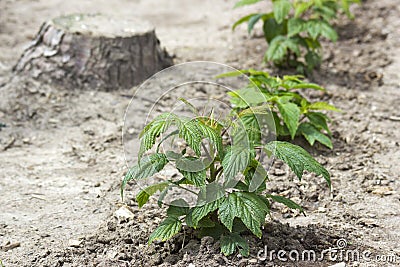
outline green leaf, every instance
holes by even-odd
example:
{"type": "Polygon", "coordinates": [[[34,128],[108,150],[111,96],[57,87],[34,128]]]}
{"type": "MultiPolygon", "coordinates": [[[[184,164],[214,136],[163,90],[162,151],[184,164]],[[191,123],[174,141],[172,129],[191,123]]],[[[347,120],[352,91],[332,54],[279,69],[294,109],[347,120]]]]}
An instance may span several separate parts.
{"type": "Polygon", "coordinates": [[[325,178],[330,188],[331,186],[330,175],[328,171],[310,155],[307,151],[300,147],[296,145],[286,142],[278,141],[274,141],[265,145],[266,150],[285,162],[291,169],[296,175],[300,180],[305,170],[315,173],[317,175],[321,175],[325,178]]]}
{"type": "Polygon", "coordinates": [[[306,25],[306,28],[311,38],[315,40],[321,35],[333,41],[337,41],[338,36],[335,30],[334,30],[330,24],[325,21],[317,20],[309,20],[306,25]]]}
{"type": "Polygon", "coordinates": [[[227,235],[223,235],[220,240],[221,248],[221,252],[226,256],[228,256],[234,253],[237,248],[240,250],[240,254],[246,257],[249,255],[249,246],[245,239],[238,234],[236,233],[231,233],[227,235]]]}
{"type": "Polygon", "coordinates": [[[206,169],[196,172],[191,172],[183,170],[179,170],[184,177],[191,182],[196,186],[200,187],[206,184],[207,175],[206,173],[206,169]]]}
{"type": "Polygon", "coordinates": [[[325,102],[315,102],[311,104],[307,107],[310,110],[327,110],[340,112],[341,110],[336,108],[336,107],[325,102]]]}
{"type": "Polygon", "coordinates": [[[158,240],[162,242],[167,240],[171,238],[179,232],[182,226],[182,224],[180,220],[176,218],[172,217],[168,217],[156,228],[154,232],[150,235],[148,243],[151,244],[153,241],[158,240]]]}
{"type": "Polygon", "coordinates": [[[199,221],[209,214],[211,212],[215,211],[220,205],[223,199],[221,198],[218,199],[200,206],[193,207],[191,211],[191,216],[193,224],[196,227],[199,221]]]}
{"type": "Polygon", "coordinates": [[[271,43],[266,52],[266,60],[271,61],[278,62],[283,60],[287,54],[289,50],[296,54],[298,56],[301,54],[299,44],[297,38],[288,38],[284,36],[279,36],[275,38],[274,38],[271,43]]]}
{"type": "MultiPolygon", "coordinates": [[[[206,124],[202,121],[201,120],[197,120],[197,126],[199,131],[200,131],[202,138],[206,138],[207,139],[213,144],[219,155],[221,159],[223,155],[223,149],[222,138],[220,134],[215,130],[211,127],[206,124]]],[[[209,155],[212,156],[214,155],[209,155]]]]}
{"type": "Polygon", "coordinates": [[[331,134],[331,132],[327,124],[328,117],[324,114],[319,112],[307,112],[306,115],[310,122],[318,129],[322,129],[326,131],[330,136],[331,134]]]}
{"type": "Polygon", "coordinates": [[[313,89],[322,91],[326,91],[326,89],[316,84],[312,83],[301,83],[291,86],[291,89],[313,89]]]}
{"type": "Polygon", "coordinates": [[[307,24],[306,28],[311,38],[315,40],[315,39],[319,38],[318,37],[321,33],[321,26],[319,21],[315,20],[309,20],[307,23],[307,24]]]}
{"type": "Polygon", "coordinates": [[[187,100],[185,98],[179,97],[181,98],[177,98],[186,105],[191,111],[191,112],[197,116],[201,116],[200,115],[196,107],[187,100]]]}
{"type": "Polygon", "coordinates": [[[163,133],[174,123],[177,118],[174,114],[168,113],[163,113],[158,116],[152,121],[146,125],[138,137],[142,140],[141,141],[138,157],[139,161],[144,153],[153,147],[156,141],[156,138],[160,136],[163,133]]]}
{"type": "Polygon", "coordinates": [[[216,223],[209,218],[207,217],[205,217],[198,222],[198,227],[201,228],[210,228],[215,227],[216,223]]]}
{"type": "Polygon", "coordinates": [[[121,196],[123,199],[123,192],[128,182],[133,179],[138,180],[147,178],[155,174],[163,169],[168,162],[166,155],[161,153],[157,153],[149,156],[141,160],[140,163],[134,166],[129,170],[125,176],[121,185],[121,196]]]}
{"type": "Polygon", "coordinates": [[[333,29],[331,25],[330,25],[326,22],[320,22],[321,31],[321,35],[334,42],[336,42],[338,38],[338,36],[337,32],[333,29]]]}
{"type": "Polygon", "coordinates": [[[250,20],[250,18],[251,18],[256,15],[258,15],[258,13],[254,13],[256,14],[250,14],[241,18],[234,23],[232,27],[232,30],[235,30],[237,26],[241,24],[250,20]]]}
{"type": "Polygon", "coordinates": [[[298,210],[305,215],[303,208],[298,204],[291,200],[282,196],[276,195],[272,195],[269,194],[265,195],[269,198],[270,198],[276,202],[283,204],[289,208],[292,209],[296,209],[298,210]]]}
{"type": "Polygon", "coordinates": [[[215,222],[214,227],[200,228],[199,231],[199,237],[210,236],[214,238],[214,240],[220,240],[220,239],[222,235],[227,233],[227,231],[225,227],[221,224],[220,223],[216,223],[215,222]]]}
{"type": "Polygon", "coordinates": [[[150,197],[158,191],[163,191],[169,184],[169,182],[164,182],[152,185],[151,185],[140,191],[136,196],[136,200],[138,203],[140,209],[147,201],[148,201],[150,197]]]}
{"type": "Polygon", "coordinates": [[[219,217],[221,222],[227,227],[229,231],[232,231],[233,222],[236,217],[240,218],[241,220],[252,233],[258,237],[261,237],[262,233],[260,228],[264,223],[266,214],[269,212],[269,209],[265,202],[255,193],[243,192],[234,192],[229,194],[228,198],[225,198],[219,209],[219,217]]]}
{"type": "Polygon", "coordinates": [[[328,137],[322,133],[314,126],[310,123],[305,122],[307,123],[301,123],[298,130],[306,139],[310,144],[312,146],[314,145],[315,141],[317,141],[331,149],[333,148],[332,143],[329,137],[328,137]]]}
{"type": "Polygon", "coordinates": [[[247,166],[250,159],[250,151],[248,147],[236,146],[232,146],[228,151],[224,157],[222,163],[224,173],[226,182],[230,182],[238,173],[244,171],[247,166]]]}
{"type": "Polygon", "coordinates": [[[236,3],[234,7],[234,8],[241,7],[247,5],[251,5],[261,1],[263,0],[241,0],[237,2],[236,3]]]}
{"type": "Polygon", "coordinates": [[[168,217],[175,218],[179,219],[178,218],[184,215],[187,215],[189,211],[189,207],[188,209],[189,204],[183,199],[177,199],[172,201],[167,210],[167,213],[168,217]]]}
{"type": "Polygon", "coordinates": [[[281,35],[285,35],[287,30],[286,27],[285,23],[277,23],[277,21],[273,18],[269,18],[264,21],[263,29],[265,37],[268,43],[271,44],[272,40],[281,35]]]}
{"type": "Polygon", "coordinates": [[[282,97],[278,99],[277,104],[278,109],[282,116],[283,120],[289,131],[292,139],[293,139],[297,131],[299,121],[300,117],[300,109],[296,104],[289,102],[288,101],[288,97],[282,97]]]}
{"type": "Polygon", "coordinates": [[[183,175],[182,171],[191,172],[195,173],[200,172],[206,169],[208,167],[207,166],[203,160],[199,158],[188,156],[184,156],[186,157],[182,157],[176,160],[176,167],[183,175]]]}
{"type": "Polygon", "coordinates": [[[253,16],[249,19],[248,24],[248,33],[250,34],[253,29],[255,24],[265,15],[263,14],[257,14],[253,16]]]}
{"type": "Polygon", "coordinates": [[[202,138],[201,133],[199,130],[197,121],[195,120],[183,120],[183,118],[179,124],[179,137],[183,138],[186,142],[189,147],[191,147],[198,157],[201,153],[201,142],[202,138]]]}
{"type": "Polygon", "coordinates": [[[288,37],[291,37],[300,33],[304,31],[305,27],[305,23],[303,19],[296,18],[292,18],[288,20],[288,37]]]}
{"type": "Polygon", "coordinates": [[[245,108],[257,105],[261,103],[265,103],[267,99],[266,98],[264,94],[257,88],[253,87],[248,87],[227,93],[231,96],[231,102],[234,107],[243,108],[245,108]]]}
{"type": "Polygon", "coordinates": [[[247,133],[249,141],[254,146],[260,145],[261,143],[261,132],[259,122],[256,115],[252,114],[247,114],[244,116],[240,117],[240,119],[247,133]]]}
{"type": "Polygon", "coordinates": [[[282,36],[278,36],[272,40],[266,52],[265,57],[267,61],[279,61],[283,59],[287,53],[287,47],[283,45],[287,37],[282,36]]]}
{"type": "Polygon", "coordinates": [[[253,159],[249,167],[249,171],[246,175],[246,180],[247,180],[251,179],[248,184],[249,184],[248,191],[250,192],[254,192],[259,193],[266,189],[265,188],[265,182],[268,178],[268,174],[260,162],[254,159],[253,159]]]}
{"type": "Polygon", "coordinates": [[[278,23],[282,23],[283,21],[289,13],[291,8],[291,4],[289,0],[274,0],[273,3],[273,9],[275,18],[278,23]]]}
{"type": "Polygon", "coordinates": [[[180,153],[177,153],[173,151],[166,151],[165,154],[169,161],[175,161],[180,159],[184,156],[180,153]]]}

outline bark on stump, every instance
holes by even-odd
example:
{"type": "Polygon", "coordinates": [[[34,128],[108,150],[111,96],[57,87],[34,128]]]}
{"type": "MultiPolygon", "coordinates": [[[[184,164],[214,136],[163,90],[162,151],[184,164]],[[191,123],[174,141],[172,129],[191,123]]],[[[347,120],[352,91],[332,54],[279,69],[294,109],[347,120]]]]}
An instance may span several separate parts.
{"type": "Polygon", "coordinates": [[[86,88],[108,90],[120,88],[130,88],[140,83],[158,71],[172,65],[172,59],[165,50],[161,49],[159,41],[152,26],[145,22],[141,21],[117,19],[103,15],[86,15],[81,14],[58,17],[42,25],[35,39],[24,52],[14,68],[17,73],[26,73],[42,81],[50,81],[68,88],[86,88]]]}

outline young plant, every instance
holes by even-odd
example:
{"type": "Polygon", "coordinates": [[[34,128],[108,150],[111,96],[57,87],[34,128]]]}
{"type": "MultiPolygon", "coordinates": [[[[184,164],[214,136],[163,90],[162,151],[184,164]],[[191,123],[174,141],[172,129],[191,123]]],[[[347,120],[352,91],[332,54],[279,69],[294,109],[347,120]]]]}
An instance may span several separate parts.
{"type": "Polygon", "coordinates": [[[261,144],[262,131],[256,116],[266,114],[266,107],[253,109],[243,107],[237,113],[234,109],[231,115],[218,122],[212,114],[203,116],[188,102],[184,101],[195,112],[192,118],[181,116],[171,113],[163,113],[145,126],[140,136],[141,142],[137,164],[128,171],[121,185],[121,194],[123,198],[124,189],[129,181],[145,179],[153,176],[168,165],[172,165],[181,174],[176,177],[171,177],[159,183],[153,184],[141,190],[136,196],[139,207],[143,206],[153,194],[160,192],[158,202],[160,206],[168,193],[177,188],[194,195],[197,203],[191,206],[182,198],[176,197],[170,204],[167,210],[167,216],[149,237],[149,243],[168,240],[181,231],[183,226],[194,229],[199,236],[211,236],[220,241],[221,252],[229,256],[237,250],[246,257],[249,253],[249,247],[243,235],[249,232],[260,238],[265,220],[270,211],[270,200],[282,203],[290,208],[303,211],[302,207],[291,200],[278,195],[270,195],[266,189],[267,173],[262,164],[266,156],[275,157],[285,162],[300,180],[304,171],[312,172],[323,177],[330,187],[330,174],[310,154],[300,147],[287,142],[273,141],[261,144]],[[178,141],[174,138],[184,139],[187,146],[176,151],[165,149],[163,144],[169,140],[178,141]]]}
{"type": "MultiPolygon", "coordinates": [[[[239,112],[245,109],[259,107],[267,103],[275,121],[276,133],[278,139],[282,140],[289,139],[293,139],[297,136],[303,136],[312,147],[316,141],[332,149],[331,132],[328,126],[330,119],[328,116],[320,111],[340,111],[335,107],[325,102],[310,102],[297,91],[305,89],[310,89],[323,91],[326,90],[317,84],[305,82],[300,75],[293,76],[271,77],[268,73],[249,69],[251,70],[242,70],[241,73],[247,74],[251,82],[245,88],[232,92],[227,93],[231,96],[231,102],[235,111],[239,112]]],[[[220,77],[226,76],[239,75],[237,71],[220,75],[220,77]]]]}
{"type": "MultiPolygon", "coordinates": [[[[256,23],[261,20],[263,23],[263,30],[265,38],[269,46],[265,53],[264,60],[268,62],[273,62],[276,66],[286,68],[296,68],[299,73],[308,73],[321,64],[321,47],[320,38],[324,37],[332,41],[337,41],[338,35],[333,26],[333,19],[337,18],[337,14],[341,10],[345,12],[349,18],[354,18],[350,11],[350,5],[354,3],[360,3],[360,0],[272,0],[273,10],[268,13],[256,13],[245,16],[240,19],[233,25],[233,29],[244,22],[248,22],[248,33],[252,31],[256,23]]],[[[236,3],[235,7],[253,4],[262,0],[242,0],[236,3]]]]}

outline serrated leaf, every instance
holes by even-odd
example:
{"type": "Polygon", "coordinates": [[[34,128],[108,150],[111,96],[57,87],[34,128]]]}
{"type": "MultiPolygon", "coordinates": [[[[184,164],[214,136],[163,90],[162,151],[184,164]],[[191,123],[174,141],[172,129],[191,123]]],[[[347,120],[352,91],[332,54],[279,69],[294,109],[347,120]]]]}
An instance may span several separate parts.
{"type": "Polygon", "coordinates": [[[234,253],[237,248],[239,249],[241,255],[247,257],[249,254],[249,246],[245,239],[238,234],[236,233],[231,233],[227,235],[223,235],[220,240],[221,250],[222,253],[226,256],[228,256],[234,253]]]}
{"type": "Polygon", "coordinates": [[[322,133],[314,126],[310,123],[301,123],[299,126],[298,130],[305,138],[310,144],[312,146],[314,145],[315,141],[317,141],[331,149],[333,148],[332,143],[329,137],[328,137],[322,133]]]}
{"type": "MultiPolygon", "coordinates": [[[[221,159],[223,156],[223,149],[222,138],[220,134],[215,130],[211,127],[207,125],[202,121],[201,120],[197,120],[198,124],[198,128],[201,133],[202,138],[206,138],[207,139],[213,144],[217,151],[221,159]]],[[[214,155],[209,155],[212,156],[214,155]]]]}
{"type": "Polygon", "coordinates": [[[264,223],[266,214],[270,211],[264,201],[255,193],[243,192],[234,192],[229,194],[228,198],[225,198],[219,209],[219,217],[221,222],[232,232],[233,222],[236,217],[240,219],[252,233],[258,237],[261,237],[262,233],[260,228],[264,223]]]}
{"type": "Polygon", "coordinates": [[[123,199],[123,192],[126,185],[129,181],[133,179],[138,180],[147,178],[155,174],[163,169],[168,162],[167,158],[164,154],[160,153],[156,153],[149,156],[141,160],[140,163],[134,166],[128,171],[123,180],[121,186],[121,196],[123,199]]]}
{"type": "Polygon", "coordinates": [[[291,4],[289,0],[274,0],[273,2],[273,6],[274,16],[276,20],[278,23],[282,23],[283,21],[289,13],[291,8],[291,4]]]}
{"type": "Polygon", "coordinates": [[[310,155],[307,151],[300,147],[296,145],[286,142],[278,141],[274,141],[265,145],[266,150],[273,154],[276,157],[284,161],[296,175],[301,180],[304,170],[315,173],[316,175],[320,175],[324,177],[330,188],[331,186],[330,175],[328,171],[310,155]]]}
{"type": "Polygon", "coordinates": [[[150,244],[154,241],[157,240],[162,242],[167,240],[171,238],[179,232],[182,226],[182,224],[180,220],[176,218],[170,217],[168,217],[156,228],[154,232],[150,235],[148,243],[150,244]]]}
{"type": "Polygon", "coordinates": [[[341,110],[336,108],[336,107],[325,102],[315,102],[311,104],[308,107],[309,110],[328,110],[340,112],[341,110]]]}
{"type": "Polygon", "coordinates": [[[261,1],[263,0],[241,0],[237,2],[236,3],[234,7],[234,8],[241,7],[247,5],[251,5],[261,1]]]}
{"type": "Polygon", "coordinates": [[[140,160],[143,154],[147,151],[152,148],[156,141],[156,138],[160,136],[163,133],[175,122],[176,118],[175,114],[167,113],[163,113],[158,116],[155,119],[145,126],[139,136],[141,140],[140,149],[139,148],[138,159],[140,160]]]}
{"type": "Polygon", "coordinates": [[[221,198],[219,199],[218,199],[200,206],[193,207],[191,210],[191,216],[193,225],[196,227],[199,221],[209,214],[211,212],[215,211],[220,205],[222,201],[222,198],[221,198]]]}
{"type": "Polygon", "coordinates": [[[247,114],[247,115],[240,117],[240,119],[247,133],[249,141],[254,146],[260,145],[261,143],[261,131],[259,123],[255,114],[247,114]]]}
{"type": "Polygon", "coordinates": [[[293,139],[297,131],[299,121],[300,117],[300,109],[296,104],[289,102],[288,103],[288,98],[284,97],[282,97],[278,99],[277,104],[278,109],[282,116],[282,118],[290,133],[292,139],[293,139]]]}
{"type": "Polygon", "coordinates": [[[169,184],[169,182],[164,182],[152,185],[151,185],[140,191],[136,196],[136,200],[138,203],[139,208],[140,208],[148,201],[150,197],[158,191],[163,191],[169,184]]]}
{"type": "Polygon", "coordinates": [[[232,146],[228,151],[224,157],[222,163],[223,168],[225,177],[225,182],[228,183],[240,172],[244,171],[247,166],[250,159],[250,151],[248,147],[236,146],[232,146]]]}
{"type": "Polygon", "coordinates": [[[276,195],[272,195],[269,194],[265,195],[269,198],[270,198],[276,202],[283,204],[289,208],[292,209],[296,209],[298,210],[305,215],[303,208],[298,204],[291,200],[282,196],[276,195]]]}
{"type": "Polygon", "coordinates": [[[183,170],[179,170],[182,175],[188,180],[196,186],[198,187],[202,186],[206,184],[207,175],[206,173],[206,169],[196,172],[191,172],[183,170]]]}
{"type": "Polygon", "coordinates": [[[197,122],[194,120],[184,120],[182,119],[178,126],[179,128],[179,137],[183,138],[186,142],[189,147],[191,147],[198,157],[201,153],[201,141],[202,139],[200,131],[199,131],[197,122]]]}

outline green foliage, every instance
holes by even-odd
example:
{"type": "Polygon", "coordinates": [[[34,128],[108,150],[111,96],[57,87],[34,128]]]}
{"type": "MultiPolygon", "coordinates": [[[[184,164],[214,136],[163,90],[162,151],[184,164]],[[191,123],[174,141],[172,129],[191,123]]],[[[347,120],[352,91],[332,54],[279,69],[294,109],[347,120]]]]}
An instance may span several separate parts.
{"type": "MultiPolygon", "coordinates": [[[[264,60],[268,62],[272,62],[279,67],[295,67],[299,73],[306,73],[310,72],[321,63],[321,46],[320,39],[323,37],[334,42],[338,39],[338,35],[336,31],[333,27],[333,20],[337,18],[338,11],[343,11],[350,18],[354,18],[350,11],[350,5],[354,3],[360,3],[360,0],[271,0],[273,5],[273,10],[268,13],[256,13],[245,16],[234,23],[232,28],[234,29],[239,25],[246,22],[248,23],[248,32],[250,33],[257,22],[262,21],[264,34],[266,40],[269,45],[265,55],[264,60]]],[[[253,4],[260,1],[242,0],[236,3],[235,7],[253,4]]]]}
{"type": "MultiPolygon", "coordinates": [[[[339,111],[336,107],[325,102],[310,102],[298,91],[302,89],[325,90],[317,84],[305,82],[300,75],[292,76],[285,76],[282,78],[272,77],[267,73],[253,70],[242,70],[241,73],[247,74],[251,81],[245,88],[229,93],[231,97],[231,102],[235,110],[240,116],[244,114],[248,115],[259,112],[261,107],[267,105],[272,112],[275,120],[276,132],[278,139],[283,140],[289,138],[293,139],[297,136],[303,136],[308,141],[310,145],[314,145],[316,141],[327,147],[332,149],[331,132],[328,126],[329,117],[319,111],[339,111]]],[[[228,73],[218,76],[220,77],[233,75],[233,73],[228,73]]],[[[257,124],[251,127],[257,127],[257,124]]]]}
{"type": "Polygon", "coordinates": [[[296,145],[286,142],[279,141],[275,141],[267,144],[265,147],[270,153],[275,153],[275,156],[283,161],[288,164],[291,169],[296,175],[300,180],[305,170],[323,176],[327,182],[330,187],[331,185],[329,172],[317,162],[307,151],[300,147],[296,145]]]}
{"type": "MultiPolygon", "coordinates": [[[[250,110],[242,103],[243,99],[232,99],[243,108],[238,114],[235,110],[219,124],[210,116],[199,116],[197,110],[188,103],[195,116],[194,118],[181,117],[174,114],[164,113],[157,117],[145,127],[141,135],[140,159],[138,164],[132,167],[125,176],[121,186],[121,194],[129,181],[144,179],[158,172],[168,164],[173,166],[183,175],[175,180],[172,179],[148,186],[138,193],[136,200],[141,208],[151,196],[159,192],[160,206],[166,194],[174,187],[186,190],[197,197],[197,204],[192,207],[182,199],[176,199],[168,206],[166,218],[149,237],[149,243],[168,240],[178,233],[184,225],[195,229],[199,236],[209,235],[220,241],[222,254],[229,255],[238,250],[244,256],[249,255],[249,246],[241,234],[251,233],[260,238],[262,234],[261,229],[270,210],[270,200],[281,203],[293,209],[303,210],[299,205],[288,199],[266,193],[267,172],[258,160],[262,150],[268,155],[277,157],[286,163],[300,179],[304,170],[323,176],[330,186],[330,177],[328,172],[302,148],[286,142],[274,141],[263,145],[260,138],[261,130],[254,122],[257,114],[250,110]],[[188,147],[180,151],[165,151],[159,144],[172,137],[184,139],[188,147]],[[227,134],[230,129],[230,141],[222,141],[227,134]]],[[[278,86],[286,89],[281,96],[264,94],[260,96],[250,91],[247,96],[256,102],[273,97],[284,112],[286,122],[294,128],[297,124],[289,121],[293,115],[302,114],[302,105],[298,106],[292,99],[302,100],[297,96],[292,95],[292,87],[302,88],[305,84],[298,77],[292,76],[280,80],[267,76],[261,72],[257,73],[278,86]]],[[[258,114],[267,113],[264,105],[254,108],[258,114]]],[[[312,120],[317,122],[326,118],[321,115],[315,115],[312,120]]],[[[316,85],[310,84],[314,89],[323,90],[316,85]]],[[[319,124],[324,130],[327,125],[319,124]]],[[[302,103],[306,106],[310,103],[302,103]]]]}
{"type": "Polygon", "coordinates": [[[229,233],[226,235],[222,236],[220,240],[221,248],[221,252],[225,255],[230,255],[234,253],[237,248],[239,249],[240,253],[244,256],[248,256],[249,254],[249,246],[244,238],[242,237],[237,233],[229,233]]]}

